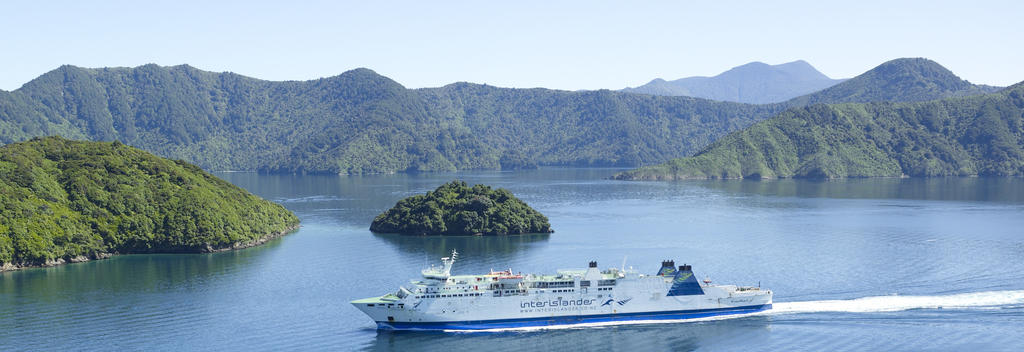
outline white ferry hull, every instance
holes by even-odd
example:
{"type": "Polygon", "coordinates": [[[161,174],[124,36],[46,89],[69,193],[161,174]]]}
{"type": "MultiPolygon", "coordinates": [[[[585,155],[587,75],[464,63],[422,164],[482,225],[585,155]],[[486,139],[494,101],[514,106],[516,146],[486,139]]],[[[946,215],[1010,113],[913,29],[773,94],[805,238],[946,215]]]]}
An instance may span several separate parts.
{"type": "Polygon", "coordinates": [[[507,329],[599,323],[618,322],[636,322],[641,321],[648,322],[686,320],[733,315],[741,315],[754,313],[771,309],[771,304],[711,309],[705,309],[678,311],[670,311],[588,315],[543,317],[539,318],[520,318],[497,320],[463,321],[413,322],[398,322],[376,321],[378,329],[387,330],[443,330],[453,331],[476,330],[507,329]]]}
{"type": "Polygon", "coordinates": [[[720,316],[749,314],[770,309],[772,305],[772,292],[755,287],[739,287],[732,285],[711,285],[710,281],[698,282],[687,264],[676,270],[672,261],[666,261],[656,276],[615,269],[599,271],[594,261],[588,270],[562,271],[556,276],[516,275],[508,271],[479,275],[449,275],[452,260],[445,258],[446,266],[440,270],[424,270],[425,281],[414,281],[411,289],[402,288],[393,294],[350,302],[375,321],[379,329],[398,330],[469,330],[502,329],[597,323],[695,319],[720,316]]]}

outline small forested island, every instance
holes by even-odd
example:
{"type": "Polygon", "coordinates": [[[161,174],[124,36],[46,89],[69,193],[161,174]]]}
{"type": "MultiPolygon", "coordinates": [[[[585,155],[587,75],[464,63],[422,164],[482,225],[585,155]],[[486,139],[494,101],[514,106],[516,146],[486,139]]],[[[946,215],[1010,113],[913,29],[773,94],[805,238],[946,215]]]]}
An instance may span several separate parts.
{"type": "Polygon", "coordinates": [[[92,142],[67,140],[59,137],[46,137],[0,147],[0,271],[35,266],[46,266],[104,258],[113,254],[175,252],[210,252],[247,247],[259,244],[297,228],[299,219],[282,206],[260,198],[183,161],[165,159],[117,142],[92,142]]]}
{"type": "Polygon", "coordinates": [[[396,233],[412,235],[502,235],[532,233],[554,233],[547,218],[514,196],[506,189],[494,189],[485,185],[475,185],[471,187],[461,181],[453,181],[442,185],[424,195],[417,195],[400,200],[394,207],[377,216],[371,224],[370,230],[379,233],[396,233]]]}

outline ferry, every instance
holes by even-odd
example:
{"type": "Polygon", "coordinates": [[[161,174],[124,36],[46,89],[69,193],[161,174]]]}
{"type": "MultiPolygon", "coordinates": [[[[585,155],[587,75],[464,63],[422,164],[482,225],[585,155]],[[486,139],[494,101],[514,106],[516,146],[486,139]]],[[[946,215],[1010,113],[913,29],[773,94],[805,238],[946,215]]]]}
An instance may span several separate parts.
{"type": "Polygon", "coordinates": [[[656,274],[646,275],[624,267],[599,270],[596,261],[590,261],[588,268],[580,270],[559,270],[553,275],[512,273],[512,269],[476,275],[453,275],[451,271],[459,253],[454,250],[450,256],[441,258],[441,266],[434,265],[421,271],[422,277],[410,280],[410,284],[382,296],[351,301],[354,306],[375,321],[379,330],[467,330],[509,329],[594,323],[681,320],[753,313],[771,309],[773,293],[765,288],[730,285],[713,285],[710,279],[697,281],[690,265],[676,266],[673,260],[664,260],[656,274]]]}

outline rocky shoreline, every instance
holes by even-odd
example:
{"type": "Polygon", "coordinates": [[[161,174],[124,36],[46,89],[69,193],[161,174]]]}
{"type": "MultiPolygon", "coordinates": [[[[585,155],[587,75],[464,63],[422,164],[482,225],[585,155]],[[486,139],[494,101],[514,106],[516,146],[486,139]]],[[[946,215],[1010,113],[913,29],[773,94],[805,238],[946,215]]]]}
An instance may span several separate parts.
{"type": "Polygon", "coordinates": [[[276,232],[263,236],[258,239],[246,242],[237,242],[228,247],[215,248],[208,244],[204,248],[200,248],[196,250],[176,250],[147,252],[111,253],[98,253],[92,256],[86,256],[82,255],[69,258],[59,258],[40,263],[4,263],[0,264],[0,272],[13,271],[30,268],[35,268],[50,267],[73,263],[78,263],[96,260],[107,259],[115,255],[128,254],[159,254],[182,253],[194,253],[192,254],[224,252],[248,248],[261,245],[271,240],[279,238],[291,233],[299,229],[302,226],[297,224],[282,231],[276,232]]]}
{"type": "Polygon", "coordinates": [[[293,232],[299,229],[302,225],[297,224],[282,231],[277,232],[258,238],[258,239],[246,242],[239,242],[233,243],[231,247],[218,248],[214,248],[208,244],[207,246],[197,253],[207,253],[224,252],[228,251],[248,248],[258,246],[264,244],[269,241],[278,238],[293,232]]]}

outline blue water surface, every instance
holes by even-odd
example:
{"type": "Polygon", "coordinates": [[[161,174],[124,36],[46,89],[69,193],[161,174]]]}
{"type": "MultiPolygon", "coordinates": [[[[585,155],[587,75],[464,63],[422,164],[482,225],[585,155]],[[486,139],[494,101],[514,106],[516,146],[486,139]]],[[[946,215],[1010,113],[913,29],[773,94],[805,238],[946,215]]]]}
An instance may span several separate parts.
{"type": "Polygon", "coordinates": [[[217,175],[292,210],[303,220],[301,230],[260,247],[216,254],[127,255],[105,260],[47,268],[0,273],[0,351],[75,350],[389,350],[420,351],[629,350],[1017,350],[1024,342],[1024,179],[982,178],[641,182],[607,180],[617,170],[545,168],[539,170],[364,176],[264,175],[252,173],[222,173],[217,175]],[[692,265],[698,276],[720,283],[759,285],[773,289],[780,312],[734,319],[678,323],[482,333],[421,333],[376,331],[373,322],[346,302],[395,290],[454,248],[461,253],[454,271],[465,273],[504,269],[526,272],[552,272],[556,269],[582,267],[594,259],[603,267],[630,267],[653,274],[665,258],[692,265]],[[507,188],[550,218],[556,233],[499,237],[428,237],[373,234],[367,228],[374,217],[403,197],[425,192],[453,179],[507,188]]]}

